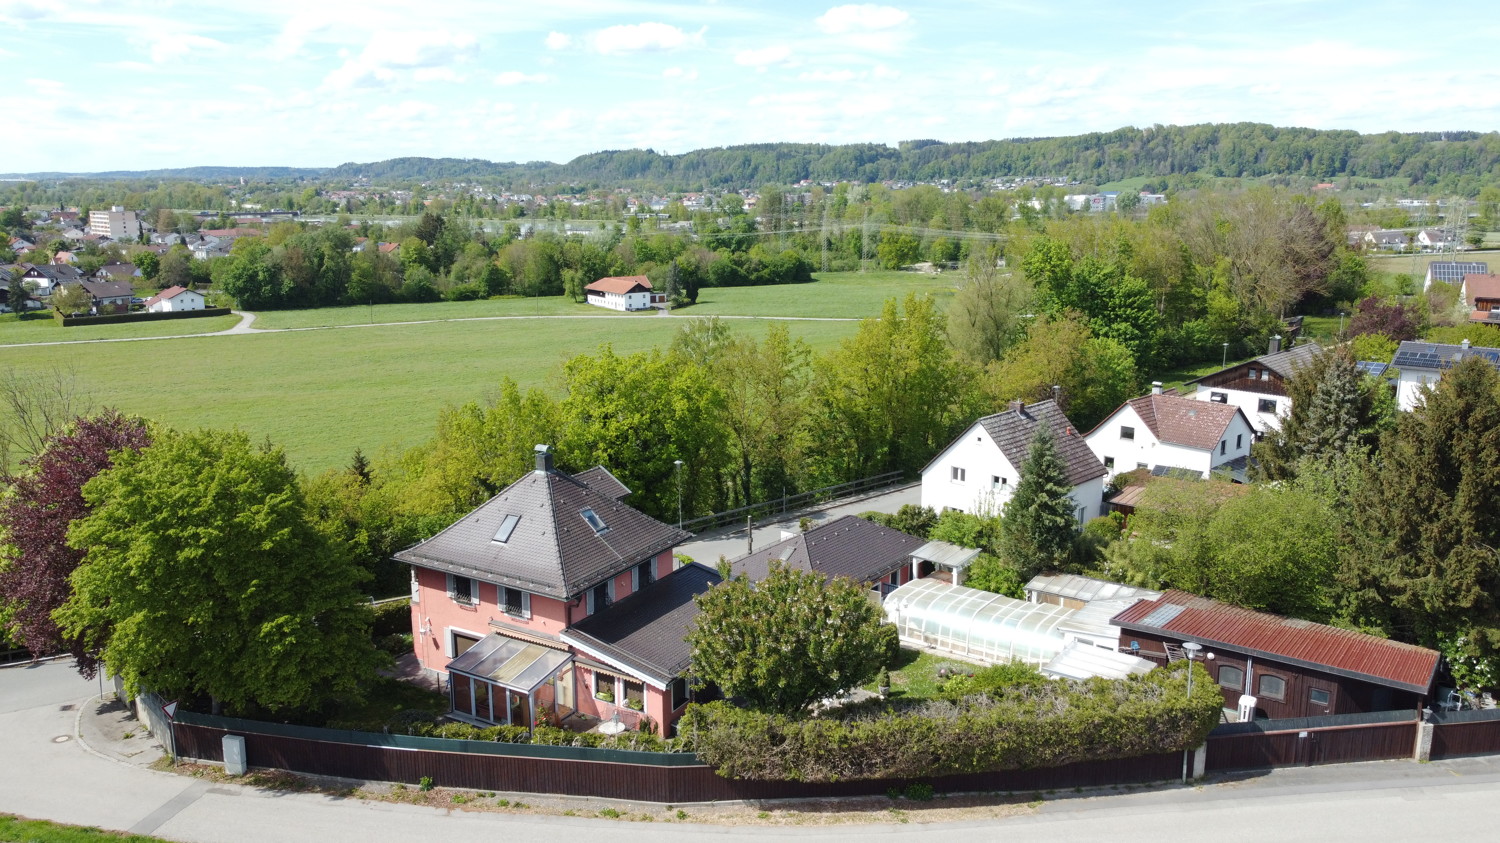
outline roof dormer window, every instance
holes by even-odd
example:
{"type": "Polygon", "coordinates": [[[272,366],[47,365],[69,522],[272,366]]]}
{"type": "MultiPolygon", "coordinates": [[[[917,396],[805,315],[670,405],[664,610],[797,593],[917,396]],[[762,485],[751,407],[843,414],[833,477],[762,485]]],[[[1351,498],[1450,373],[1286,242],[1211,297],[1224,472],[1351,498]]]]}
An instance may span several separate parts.
{"type": "Polygon", "coordinates": [[[493,538],[494,542],[503,544],[509,541],[513,532],[519,521],[519,516],[514,514],[506,514],[503,519],[493,538]]]}
{"type": "Polygon", "coordinates": [[[582,516],[595,533],[601,535],[608,531],[608,527],[592,508],[584,508],[581,512],[582,516]]]}

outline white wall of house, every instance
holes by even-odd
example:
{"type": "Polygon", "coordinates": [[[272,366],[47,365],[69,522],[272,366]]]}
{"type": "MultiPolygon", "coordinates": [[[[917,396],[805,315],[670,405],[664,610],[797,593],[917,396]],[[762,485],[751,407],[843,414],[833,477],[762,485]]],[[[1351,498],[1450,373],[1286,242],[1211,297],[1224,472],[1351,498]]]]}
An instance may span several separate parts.
{"type": "Polygon", "coordinates": [[[1217,446],[1210,450],[1162,442],[1157,439],[1132,407],[1125,405],[1086,437],[1089,446],[1105,465],[1109,477],[1140,468],[1154,469],[1159,466],[1168,466],[1206,474],[1218,466],[1248,454],[1254,438],[1254,430],[1245,419],[1237,415],[1228,427],[1221,442],[1223,451],[1217,446]],[[1125,438],[1122,428],[1130,428],[1134,438],[1125,438]]]}
{"type": "Polygon", "coordinates": [[[1435,387],[1440,378],[1440,372],[1431,370],[1401,369],[1398,377],[1397,390],[1398,409],[1402,411],[1412,411],[1422,403],[1419,393],[1422,386],[1435,387]]]}
{"type": "Polygon", "coordinates": [[[177,312],[199,310],[205,309],[205,301],[202,295],[194,291],[185,291],[170,299],[160,300],[150,305],[148,309],[152,312],[177,312]]]}
{"type": "Polygon", "coordinates": [[[1278,430],[1283,419],[1289,414],[1291,401],[1289,397],[1218,387],[1205,387],[1200,385],[1197,390],[1191,397],[1197,400],[1228,404],[1240,408],[1257,432],[1263,434],[1272,430],[1278,430]]]}
{"type": "MultiPolygon", "coordinates": [[[[948,508],[974,514],[998,514],[1013,495],[1020,478],[1019,466],[1013,466],[980,423],[976,422],[934,459],[922,473],[921,488],[921,504],[939,513],[948,508]]],[[[1105,478],[1101,477],[1077,485],[1070,493],[1075,503],[1075,512],[1081,523],[1101,514],[1105,478]]]]}
{"type": "Polygon", "coordinates": [[[651,308],[650,293],[645,291],[622,294],[606,292],[588,291],[586,298],[587,302],[594,305],[620,311],[642,310],[651,308]]]}

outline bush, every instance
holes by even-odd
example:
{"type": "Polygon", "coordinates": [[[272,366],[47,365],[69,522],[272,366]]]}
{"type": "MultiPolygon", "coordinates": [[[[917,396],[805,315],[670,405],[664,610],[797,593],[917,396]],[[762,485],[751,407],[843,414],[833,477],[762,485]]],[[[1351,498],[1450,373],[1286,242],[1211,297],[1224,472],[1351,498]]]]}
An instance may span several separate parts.
{"type": "Polygon", "coordinates": [[[380,636],[375,642],[378,649],[393,656],[398,657],[413,652],[413,635],[409,632],[380,636]]]}
{"type": "Polygon", "coordinates": [[[372,635],[378,640],[385,636],[404,633],[409,635],[412,631],[412,624],[409,598],[377,604],[374,608],[374,619],[372,627],[372,635]]]}
{"type": "Polygon", "coordinates": [[[488,727],[480,727],[464,723],[453,722],[443,723],[414,723],[408,726],[408,734],[426,737],[505,743],[530,743],[529,730],[520,726],[501,725],[488,727]]]}
{"type": "Polygon", "coordinates": [[[894,514],[872,511],[859,514],[862,519],[921,538],[927,538],[939,518],[932,508],[911,504],[904,504],[894,514]]]}
{"type": "Polygon", "coordinates": [[[1187,698],[1183,673],[1184,662],[1125,680],[1051,681],[1006,688],[998,698],[986,692],[957,699],[903,702],[876,701],[843,707],[834,718],[799,718],[747,711],[719,701],[690,707],[681,725],[689,748],[723,776],[736,779],[822,782],[887,778],[908,779],[1006,769],[1025,769],[1182,750],[1200,744],[1219,719],[1223,700],[1217,686],[1199,664],[1193,699],[1187,698]]]}

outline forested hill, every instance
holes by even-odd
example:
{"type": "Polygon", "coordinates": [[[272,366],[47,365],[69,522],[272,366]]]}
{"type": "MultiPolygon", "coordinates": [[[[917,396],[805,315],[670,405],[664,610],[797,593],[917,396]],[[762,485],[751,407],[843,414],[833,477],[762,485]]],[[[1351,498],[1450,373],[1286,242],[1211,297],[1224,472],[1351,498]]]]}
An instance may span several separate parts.
{"type": "Polygon", "coordinates": [[[1368,179],[1398,178],[1447,192],[1475,193],[1480,185],[1500,181],[1500,133],[1457,132],[1365,134],[1240,123],[1136,128],[1067,137],[948,143],[928,140],[904,142],[897,147],[874,144],[835,145],[780,143],[701,149],[678,155],[662,155],[650,150],[605,151],[581,156],[566,164],[496,164],[480,160],[405,158],[370,164],[345,164],[329,172],[330,179],[363,175],[391,179],[494,178],[514,185],[571,182],[605,185],[638,182],[679,189],[790,184],[805,179],[828,181],[934,180],[1027,176],[1062,176],[1098,185],[1124,178],[1195,174],[1230,177],[1286,175],[1322,179],[1345,177],[1368,179]]]}

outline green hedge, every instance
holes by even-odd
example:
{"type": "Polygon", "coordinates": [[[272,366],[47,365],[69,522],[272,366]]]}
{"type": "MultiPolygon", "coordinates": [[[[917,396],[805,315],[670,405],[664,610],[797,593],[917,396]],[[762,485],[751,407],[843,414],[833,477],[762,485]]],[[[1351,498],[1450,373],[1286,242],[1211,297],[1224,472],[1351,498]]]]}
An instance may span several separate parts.
{"type": "Polygon", "coordinates": [[[228,308],[207,308],[202,310],[192,311],[178,311],[161,313],[140,311],[127,313],[106,314],[97,316],[79,315],[65,315],[54,309],[52,313],[53,318],[64,327],[69,327],[173,320],[223,316],[230,315],[232,311],[228,308]]]}
{"type": "Polygon", "coordinates": [[[1051,767],[1078,762],[1132,757],[1199,746],[1220,718],[1223,696],[1201,666],[1196,668],[1193,698],[1188,701],[1181,664],[1125,680],[1056,681],[1008,688],[1002,693],[984,693],[955,700],[881,701],[847,707],[825,717],[800,719],[745,710],[723,702],[691,706],[679,726],[689,749],[727,778],[819,782],[874,779],[904,779],[999,770],[1051,767]]]}
{"type": "Polygon", "coordinates": [[[389,635],[412,634],[412,623],[409,598],[381,603],[374,606],[374,620],[371,635],[377,640],[389,635]]]}
{"type": "Polygon", "coordinates": [[[439,723],[435,719],[436,715],[422,711],[420,718],[415,714],[396,724],[397,730],[416,736],[505,743],[584,747],[655,752],[679,751],[677,740],[663,740],[657,735],[643,732],[627,731],[614,736],[595,732],[581,733],[550,726],[539,726],[532,730],[519,726],[504,725],[483,727],[454,722],[439,723]]]}

